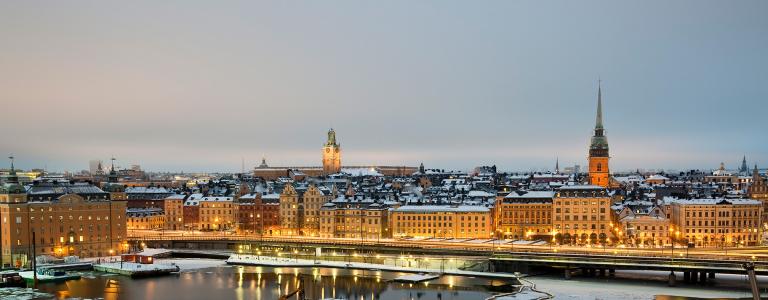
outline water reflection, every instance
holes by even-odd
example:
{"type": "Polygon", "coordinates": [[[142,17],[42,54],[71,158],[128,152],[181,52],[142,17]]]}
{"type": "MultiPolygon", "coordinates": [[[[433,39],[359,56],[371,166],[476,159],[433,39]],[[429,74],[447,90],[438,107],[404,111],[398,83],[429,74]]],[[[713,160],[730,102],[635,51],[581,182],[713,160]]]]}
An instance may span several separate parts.
{"type": "Polygon", "coordinates": [[[483,299],[491,295],[484,286],[504,284],[502,281],[456,276],[444,276],[438,279],[418,284],[398,283],[390,281],[403,273],[379,271],[319,268],[280,268],[258,267],[234,267],[222,266],[181,273],[175,276],[141,279],[132,279],[122,276],[114,276],[98,273],[85,273],[82,279],[58,284],[45,284],[40,286],[41,290],[55,295],[56,298],[63,299],[71,297],[117,299],[276,299],[280,296],[295,291],[300,284],[304,285],[306,299],[322,299],[327,298],[372,300],[379,299],[483,299]]]}

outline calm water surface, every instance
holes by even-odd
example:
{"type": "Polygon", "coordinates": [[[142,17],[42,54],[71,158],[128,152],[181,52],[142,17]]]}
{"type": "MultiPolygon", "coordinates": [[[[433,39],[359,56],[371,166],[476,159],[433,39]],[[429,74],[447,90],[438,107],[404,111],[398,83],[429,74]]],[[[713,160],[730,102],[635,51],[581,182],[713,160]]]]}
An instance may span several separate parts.
{"type": "Polygon", "coordinates": [[[178,275],[141,279],[134,279],[95,272],[85,272],[80,280],[56,284],[44,284],[39,286],[40,290],[54,295],[57,299],[83,298],[126,299],[203,299],[210,300],[237,299],[278,299],[279,296],[295,290],[300,280],[305,283],[306,299],[322,299],[327,298],[365,300],[370,299],[484,299],[493,294],[488,287],[508,284],[504,281],[458,276],[444,276],[435,280],[413,284],[392,282],[391,279],[404,274],[390,272],[316,268],[288,268],[220,266],[182,272],[178,275]]]}

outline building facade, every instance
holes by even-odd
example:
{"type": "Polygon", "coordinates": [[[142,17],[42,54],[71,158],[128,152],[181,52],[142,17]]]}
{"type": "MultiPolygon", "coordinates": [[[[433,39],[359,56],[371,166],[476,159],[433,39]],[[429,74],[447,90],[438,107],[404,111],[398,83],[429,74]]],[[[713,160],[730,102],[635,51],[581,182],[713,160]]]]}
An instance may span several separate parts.
{"type": "Polygon", "coordinates": [[[762,232],[761,227],[763,209],[761,201],[749,199],[676,199],[669,200],[672,210],[672,224],[674,233],[673,240],[676,244],[692,244],[698,246],[716,246],[720,247],[743,246],[752,246],[759,245],[762,232]]]}
{"type": "Polygon", "coordinates": [[[495,218],[496,226],[496,236],[507,239],[551,239],[552,234],[552,201],[555,193],[551,191],[513,191],[503,197],[498,197],[495,210],[497,214],[495,218]]]}
{"type": "Polygon", "coordinates": [[[164,228],[168,230],[184,230],[184,219],[183,221],[184,213],[184,200],[186,197],[186,195],[174,195],[164,199],[163,204],[163,208],[165,216],[165,221],[164,228]]]}
{"type": "Polygon", "coordinates": [[[0,255],[0,265],[17,267],[28,266],[32,258],[33,236],[35,255],[47,254],[58,257],[69,256],[89,257],[113,255],[127,251],[126,236],[125,201],[119,200],[112,201],[107,193],[94,186],[87,184],[75,184],[67,182],[38,183],[26,190],[16,182],[13,167],[11,176],[0,188],[0,240],[2,251],[0,255]]]}
{"type": "Polygon", "coordinates": [[[159,230],[165,228],[166,224],[166,216],[163,211],[163,210],[155,208],[129,208],[126,213],[127,223],[127,230],[159,230]]]}
{"type": "Polygon", "coordinates": [[[235,213],[236,209],[232,197],[202,197],[199,202],[199,226],[201,230],[212,230],[216,231],[231,230],[236,228],[236,218],[235,213]]]}
{"type": "Polygon", "coordinates": [[[407,205],[393,209],[391,218],[393,237],[422,237],[445,238],[491,238],[493,234],[491,211],[488,207],[463,205],[454,206],[432,205],[407,205]]]}
{"type": "Polygon", "coordinates": [[[627,243],[631,245],[641,246],[658,246],[671,245],[672,242],[669,230],[670,228],[670,220],[660,207],[652,207],[649,211],[635,210],[629,207],[624,207],[619,213],[617,219],[621,229],[624,233],[623,237],[626,238],[627,243]]]}
{"type": "Polygon", "coordinates": [[[583,185],[579,186],[563,186],[555,193],[552,206],[554,210],[553,217],[553,230],[556,242],[567,244],[588,244],[607,243],[612,239],[623,234],[622,230],[613,228],[618,227],[613,221],[613,213],[611,209],[611,198],[606,188],[594,185],[583,185]]]}
{"type": "Polygon", "coordinates": [[[340,198],[324,204],[320,211],[320,227],[319,236],[331,238],[354,238],[364,240],[373,240],[389,237],[388,206],[372,199],[350,199],[340,198]]]}

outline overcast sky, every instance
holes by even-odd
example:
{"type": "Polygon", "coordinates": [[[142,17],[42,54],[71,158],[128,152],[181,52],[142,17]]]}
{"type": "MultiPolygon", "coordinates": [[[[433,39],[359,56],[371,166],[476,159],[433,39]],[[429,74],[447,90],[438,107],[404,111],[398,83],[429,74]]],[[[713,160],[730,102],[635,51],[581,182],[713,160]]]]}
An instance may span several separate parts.
{"type": "Polygon", "coordinates": [[[116,156],[120,165],[139,164],[147,170],[240,171],[242,158],[251,169],[264,155],[270,165],[318,165],[329,126],[336,129],[345,165],[414,165],[461,170],[492,163],[504,170],[551,169],[557,156],[562,166],[586,163],[587,149],[594,124],[598,77],[603,81],[605,125],[610,144],[613,170],[644,168],[716,168],[721,161],[735,169],[745,154],[750,164],[768,165],[768,135],[765,128],[768,109],[768,1],[341,1],[182,1],[101,1],[0,1],[0,101],[2,105],[0,151],[15,154],[20,168],[46,167],[51,170],[87,170],[89,160],[116,156]]]}

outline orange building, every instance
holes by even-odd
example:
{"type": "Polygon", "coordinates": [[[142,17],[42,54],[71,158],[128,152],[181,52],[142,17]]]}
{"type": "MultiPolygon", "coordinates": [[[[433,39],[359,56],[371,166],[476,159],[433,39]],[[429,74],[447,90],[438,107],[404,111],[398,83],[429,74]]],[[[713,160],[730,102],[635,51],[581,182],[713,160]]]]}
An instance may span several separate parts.
{"type": "Polygon", "coordinates": [[[609,166],[609,150],[607,138],[604,134],[602,111],[601,89],[599,85],[598,92],[598,100],[596,122],[594,133],[591,139],[591,143],[589,153],[589,184],[608,188],[610,183],[609,166]]]}
{"type": "Polygon", "coordinates": [[[89,257],[113,255],[127,251],[126,234],[126,201],[112,201],[111,195],[118,197],[120,193],[108,193],[90,184],[73,183],[35,183],[27,190],[19,184],[12,167],[8,180],[0,188],[0,259],[0,266],[27,266],[32,258],[33,235],[35,243],[35,255],[72,256],[89,257]]]}

